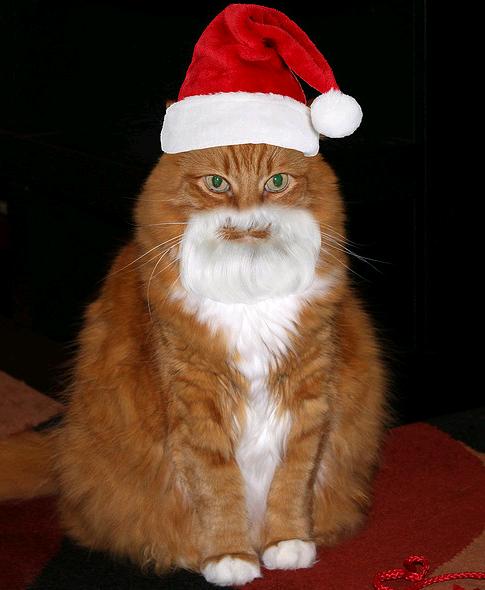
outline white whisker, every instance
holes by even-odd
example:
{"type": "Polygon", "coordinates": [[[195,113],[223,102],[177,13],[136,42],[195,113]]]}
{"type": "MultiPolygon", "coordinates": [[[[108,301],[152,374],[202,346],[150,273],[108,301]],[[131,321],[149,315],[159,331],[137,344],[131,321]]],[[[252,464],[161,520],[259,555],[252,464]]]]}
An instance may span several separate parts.
{"type": "Polygon", "coordinates": [[[159,275],[172,266],[177,262],[177,258],[176,258],[173,260],[167,265],[162,269],[157,272],[154,276],[154,278],[159,275]]]}
{"type": "Polygon", "coordinates": [[[143,266],[150,263],[151,262],[161,255],[163,255],[169,250],[181,244],[181,238],[180,241],[178,241],[172,245],[170,246],[162,252],[157,254],[148,260],[143,262],[139,265],[133,269],[132,268],[133,271],[138,270],[143,266]]]}
{"type": "Polygon", "coordinates": [[[155,223],[140,225],[138,226],[145,227],[157,226],[174,225],[187,225],[188,222],[158,222],[160,223],[155,223]]]}
{"type": "Polygon", "coordinates": [[[154,250],[172,241],[182,237],[183,235],[184,234],[179,234],[179,235],[171,238],[151,248],[143,254],[120,269],[118,270],[113,274],[117,274],[130,266],[134,264],[139,260],[154,250]]]}
{"type": "Polygon", "coordinates": [[[388,262],[368,257],[358,254],[343,244],[333,238],[327,234],[321,232],[321,237],[323,242],[328,246],[346,253],[356,258],[362,262],[366,263],[377,272],[381,272],[381,270],[374,266],[370,261],[379,263],[384,264],[388,264],[388,262]]]}
{"type": "Polygon", "coordinates": [[[375,271],[380,273],[381,271],[368,261],[366,258],[354,253],[347,248],[340,245],[336,245],[329,242],[322,238],[322,243],[326,246],[347,254],[354,257],[360,261],[364,262],[370,266],[375,271]]]}
{"type": "Polygon", "coordinates": [[[152,319],[152,315],[150,303],[150,288],[151,282],[154,277],[154,273],[155,273],[157,268],[161,261],[166,255],[169,252],[175,247],[179,245],[181,240],[177,242],[170,247],[165,250],[160,256],[153,268],[148,281],[147,290],[147,303],[150,319],[152,319]]]}
{"type": "Polygon", "coordinates": [[[362,246],[362,244],[360,244],[351,240],[344,235],[338,232],[331,226],[323,222],[320,222],[320,225],[325,226],[326,230],[332,233],[335,240],[345,243],[351,244],[355,246],[362,246]],[[339,237],[334,237],[337,236],[339,237]]]}
{"type": "Polygon", "coordinates": [[[324,249],[326,255],[328,255],[335,259],[335,260],[349,271],[365,281],[369,281],[367,279],[355,271],[338,258],[330,252],[328,250],[324,249]]]}

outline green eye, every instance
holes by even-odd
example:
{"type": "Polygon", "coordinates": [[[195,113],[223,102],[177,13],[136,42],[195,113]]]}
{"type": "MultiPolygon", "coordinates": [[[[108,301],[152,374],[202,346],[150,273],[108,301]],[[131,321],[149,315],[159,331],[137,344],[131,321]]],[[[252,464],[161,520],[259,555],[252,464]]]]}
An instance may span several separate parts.
{"type": "Polygon", "coordinates": [[[288,174],[283,173],[279,173],[272,176],[266,183],[264,188],[267,192],[271,192],[273,193],[282,191],[287,188],[289,182],[289,178],[288,174]]]}
{"type": "Polygon", "coordinates": [[[216,175],[209,175],[204,178],[205,183],[208,189],[214,192],[221,193],[226,192],[230,190],[230,185],[222,176],[216,175]]]}

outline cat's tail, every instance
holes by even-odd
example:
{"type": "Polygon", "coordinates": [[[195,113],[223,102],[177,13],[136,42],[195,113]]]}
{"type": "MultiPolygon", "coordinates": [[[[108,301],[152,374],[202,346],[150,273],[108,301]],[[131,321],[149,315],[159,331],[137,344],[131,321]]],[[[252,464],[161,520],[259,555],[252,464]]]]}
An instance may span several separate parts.
{"type": "Polygon", "coordinates": [[[0,441],[0,501],[14,499],[25,499],[57,493],[57,488],[52,466],[53,462],[54,450],[53,432],[39,432],[30,431],[15,435],[0,441]]]}

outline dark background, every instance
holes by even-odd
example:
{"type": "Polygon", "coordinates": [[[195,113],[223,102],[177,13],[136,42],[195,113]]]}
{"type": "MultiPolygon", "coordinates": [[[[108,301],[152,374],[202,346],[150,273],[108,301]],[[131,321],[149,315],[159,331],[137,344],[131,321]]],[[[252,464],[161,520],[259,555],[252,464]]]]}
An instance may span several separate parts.
{"type": "MultiPolygon", "coordinates": [[[[159,1],[20,0],[2,4],[2,90],[0,94],[0,367],[52,396],[62,388],[63,367],[71,354],[86,303],[94,297],[116,251],[132,233],[131,210],[139,188],[160,155],[159,135],[166,97],[175,99],[200,32],[226,3],[198,3],[196,7],[159,1]]],[[[267,2],[285,12],[303,28],[328,59],[343,90],[356,97],[364,109],[364,124],[350,139],[324,141],[321,151],[339,174],[349,213],[349,236],[358,254],[380,260],[369,265],[353,260],[354,280],[376,321],[391,371],[394,403],[400,421],[412,421],[477,406],[474,389],[467,387],[459,318],[452,310],[466,299],[459,282],[449,278],[458,261],[448,236],[456,235],[454,199],[433,189],[433,175],[427,160],[428,127],[426,114],[433,87],[426,81],[434,60],[427,43],[428,16],[423,1],[361,0],[357,2],[267,2]]]]}

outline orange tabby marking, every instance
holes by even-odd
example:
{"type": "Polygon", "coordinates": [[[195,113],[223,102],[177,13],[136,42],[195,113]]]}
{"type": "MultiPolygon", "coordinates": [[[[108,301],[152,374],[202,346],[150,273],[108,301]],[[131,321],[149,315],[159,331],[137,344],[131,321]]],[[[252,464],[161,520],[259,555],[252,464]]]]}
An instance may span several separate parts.
{"type": "Polygon", "coordinates": [[[357,527],[369,503],[369,482],[376,462],[385,416],[385,380],[373,329],[346,277],[346,253],[340,248],[328,250],[325,239],[318,247],[316,266],[310,274],[287,267],[297,292],[290,293],[293,283],[273,265],[292,259],[297,266],[306,247],[310,253],[317,242],[312,225],[339,242],[345,234],[343,206],[334,174],[320,156],[308,158],[295,151],[263,145],[244,145],[163,156],[145,185],[136,208],[137,235],[118,255],[97,300],[89,307],[82,332],[65,424],[58,436],[55,468],[59,484],[62,521],[68,533],[84,545],[131,557],[135,562],[162,571],[174,565],[199,570],[216,583],[242,583],[258,576],[260,555],[267,567],[309,567],[315,558],[314,543],[332,543],[357,527]],[[248,264],[262,276],[247,277],[247,294],[232,302],[237,292],[210,268],[180,268],[184,260],[191,261],[188,233],[196,214],[213,221],[221,210],[228,210],[234,228],[220,226],[221,235],[208,243],[202,223],[194,230],[211,264],[232,265],[228,270],[243,284],[235,248],[258,248],[273,243],[272,259],[264,249],[249,251],[248,264]],[[207,272],[217,283],[213,299],[186,290],[179,273],[207,272]],[[259,226],[246,230],[246,212],[259,211],[265,206],[279,225],[259,226]],[[262,188],[270,175],[283,172],[291,176],[289,188],[279,194],[265,193],[262,188]],[[209,191],[202,178],[217,173],[229,182],[232,190],[222,194],[209,191]],[[302,211],[309,242],[299,244],[292,212],[302,211]],[[254,460],[261,466],[264,485],[258,488],[254,460]],[[229,248],[230,260],[216,258],[218,247],[229,248]],[[279,295],[258,300],[262,288],[279,295]],[[294,249],[283,236],[295,236],[294,249]],[[268,463],[263,460],[268,451],[274,454],[268,463]],[[255,506],[251,493],[260,493],[255,506]]]}

